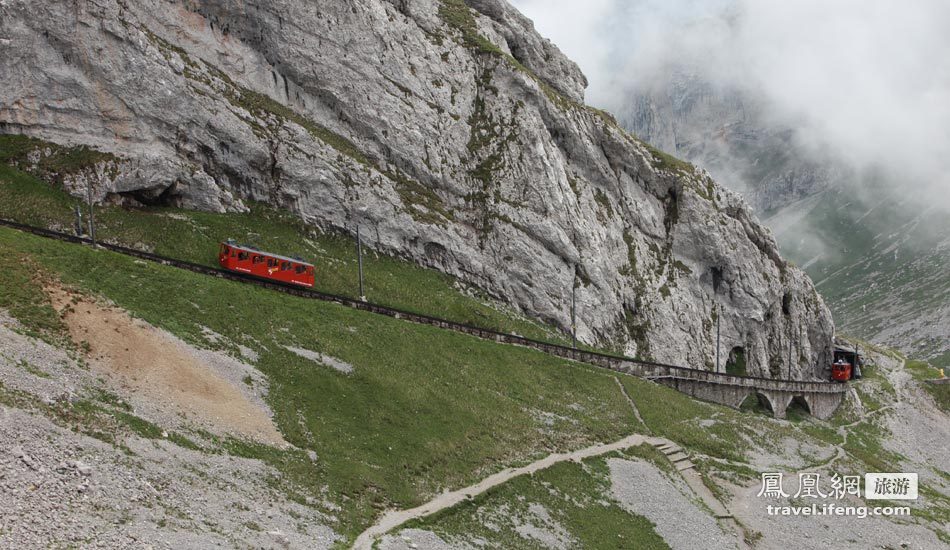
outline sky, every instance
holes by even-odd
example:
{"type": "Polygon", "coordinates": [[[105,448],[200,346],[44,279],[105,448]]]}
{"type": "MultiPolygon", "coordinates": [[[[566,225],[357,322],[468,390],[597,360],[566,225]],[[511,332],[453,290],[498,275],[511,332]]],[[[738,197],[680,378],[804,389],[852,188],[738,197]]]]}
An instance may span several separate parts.
{"type": "Polygon", "coordinates": [[[950,3],[946,0],[830,0],[587,0],[509,0],[535,22],[536,28],[579,64],[590,80],[587,103],[617,112],[639,87],[647,86],[674,63],[687,63],[711,83],[743,90],[764,102],[774,116],[791,124],[805,139],[857,168],[883,168],[899,175],[900,183],[950,207],[950,3]]]}

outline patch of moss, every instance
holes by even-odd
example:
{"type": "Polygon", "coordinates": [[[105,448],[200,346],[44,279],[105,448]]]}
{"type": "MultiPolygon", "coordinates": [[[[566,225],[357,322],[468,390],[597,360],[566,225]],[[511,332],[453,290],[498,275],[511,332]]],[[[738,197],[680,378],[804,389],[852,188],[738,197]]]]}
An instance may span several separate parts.
{"type": "Polygon", "coordinates": [[[685,172],[689,174],[695,173],[695,167],[690,163],[677,158],[654,147],[645,142],[640,141],[641,145],[646,148],[651,155],[653,160],[653,165],[655,169],[672,172],[685,172]]]}
{"type": "Polygon", "coordinates": [[[65,177],[93,171],[100,165],[108,164],[113,167],[121,160],[114,155],[96,150],[84,145],[74,147],[64,146],[21,135],[0,135],[0,162],[20,167],[39,177],[62,184],[65,177]]]}
{"type": "Polygon", "coordinates": [[[453,213],[433,190],[417,181],[410,178],[399,172],[386,172],[385,174],[395,185],[396,190],[402,201],[408,208],[409,214],[417,221],[428,224],[445,226],[447,221],[453,221],[455,218],[453,213]]]}
{"type": "Polygon", "coordinates": [[[614,216],[613,208],[607,195],[601,189],[595,188],[594,191],[594,197],[601,210],[606,213],[607,220],[612,219],[614,216]]]}
{"type": "Polygon", "coordinates": [[[475,16],[464,0],[441,0],[438,10],[438,14],[448,25],[456,30],[463,45],[478,52],[487,54],[504,55],[503,51],[478,32],[475,16]]]}

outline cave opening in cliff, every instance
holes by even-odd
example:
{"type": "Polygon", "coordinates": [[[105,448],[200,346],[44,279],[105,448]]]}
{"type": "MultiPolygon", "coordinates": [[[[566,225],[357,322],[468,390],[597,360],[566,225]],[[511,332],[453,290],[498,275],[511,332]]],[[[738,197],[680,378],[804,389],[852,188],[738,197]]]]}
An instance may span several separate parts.
{"type": "Polygon", "coordinates": [[[116,204],[122,206],[135,208],[140,207],[181,207],[181,196],[176,190],[177,185],[172,185],[164,188],[153,188],[109,193],[106,198],[106,203],[116,204]]]}
{"type": "Polygon", "coordinates": [[[782,300],[782,308],[783,314],[787,316],[791,314],[791,310],[792,298],[791,293],[785,293],[782,300]]]}
{"type": "Polygon", "coordinates": [[[746,357],[745,349],[741,346],[734,346],[730,352],[726,365],[726,373],[731,375],[742,376],[747,376],[746,357]]]}

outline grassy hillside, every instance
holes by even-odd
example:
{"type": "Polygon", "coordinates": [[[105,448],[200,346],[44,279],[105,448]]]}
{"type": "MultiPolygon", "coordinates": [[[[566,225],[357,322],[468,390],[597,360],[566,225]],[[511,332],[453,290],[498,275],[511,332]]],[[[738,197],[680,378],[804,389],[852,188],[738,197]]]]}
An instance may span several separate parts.
{"type": "MultiPolygon", "coordinates": [[[[727,494],[721,480],[754,484],[760,471],[754,457],[794,442],[802,443],[781,470],[823,463],[842,440],[836,427],[852,423],[854,411],[846,407],[828,424],[792,411],[788,422],[699,402],[665,387],[631,377],[618,376],[639,409],[645,425],[636,420],[612,373],[557,359],[527,349],[499,345],[461,335],[139,261],[119,255],[0,229],[0,253],[14,260],[10,277],[0,284],[0,308],[11,312],[33,332],[62,343],[64,331],[41,286],[52,277],[85,292],[101,296],[147,321],[202,347],[223,349],[239,356],[238,345],[249,347],[260,355],[254,365],[266,375],[270,388],[268,399],[280,430],[295,449],[283,450],[233,439],[220,439],[200,430],[171,434],[178,445],[266,460],[284,474],[273,486],[302,501],[311,496],[335,520],[334,528],[349,537],[355,536],[385,508],[407,508],[421,504],[445,488],[465,486],[505,467],[524,464],[545,454],[622,438],[631,433],[653,433],[683,444],[717,496],[727,494]],[[354,365],[354,373],[347,375],[292,354],[284,346],[297,346],[325,354],[354,365]],[[209,340],[206,328],[225,338],[209,340]]],[[[662,547],[648,522],[606,501],[601,459],[583,465],[565,465],[529,478],[521,478],[474,501],[488,511],[539,502],[565,525],[573,538],[592,547],[615,544],[617,534],[662,547]],[[606,523],[616,527],[602,531],[590,526],[606,523]],[[580,504],[592,498],[599,503],[595,508],[580,504]]],[[[144,437],[159,437],[162,427],[116,408],[117,397],[99,392],[52,409],[36,402],[33,407],[89,434],[122,446],[117,427],[144,437]]],[[[846,450],[853,471],[897,471],[901,457],[881,451],[882,427],[871,420],[855,425],[846,450]]],[[[444,535],[478,532],[464,506],[418,524],[444,535]]],[[[858,389],[865,408],[878,410],[894,390],[871,370],[858,389]]],[[[509,525],[489,538],[504,547],[514,527],[509,525]]],[[[0,389],[3,402],[23,407],[24,399],[0,389]]],[[[937,518],[946,512],[938,499],[937,518]]]]}
{"type": "MultiPolygon", "coordinates": [[[[358,298],[358,270],[355,241],[347,236],[316,231],[290,215],[259,204],[251,204],[251,212],[244,214],[216,214],[172,208],[153,207],[136,209],[98,206],[95,210],[97,237],[102,240],[152,251],[158,254],[206,265],[216,265],[217,243],[230,238],[284,255],[297,255],[315,263],[316,290],[358,298]]],[[[372,250],[364,246],[365,291],[368,299],[377,303],[483,327],[561,343],[570,341],[563,333],[519,315],[451,277],[372,250]]],[[[72,232],[75,206],[81,202],[65,193],[60,186],[64,177],[92,169],[94,163],[108,160],[108,156],[83,148],[64,148],[20,136],[0,136],[0,217],[29,224],[72,232]],[[54,151],[28,173],[6,163],[27,167],[29,153],[40,147],[54,151]]]]}
{"type": "MultiPolygon", "coordinates": [[[[563,535],[570,538],[570,546],[581,548],[636,548],[642,550],[670,549],[669,545],[656,533],[654,525],[646,519],[626,511],[618,502],[610,497],[610,479],[605,457],[586,459],[580,463],[561,463],[530,477],[522,476],[503,486],[443,512],[405,526],[435,532],[448,542],[466,542],[476,538],[489,548],[520,549],[536,549],[546,547],[540,540],[523,536],[518,530],[533,524],[549,527],[556,524],[565,530],[563,535]],[[540,502],[548,517],[539,517],[534,512],[540,502]]],[[[671,469],[669,462],[652,447],[643,446],[621,453],[612,453],[612,457],[625,458],[648,456],[671,469]]]]}
{"type": "Polygon", "coordinates": [[[0,284],[0,308],[8,309],[32,330],[61,337],[57,316],[42,294],[42,277],[56,277],[66,284],[103,297],[143,319],[204,347],[234,351],[241,344],[260,354],[256,364],[270,382],[270,404],[284,438],[301,450],[288,452],[238,441],[217,442],[230,453],[267,459],[287,475],[287,490],[314,495],[329,493],[341,508],[338,527],[346,534],[360,530],[383,507],[410,507],[446,487],[463,485],[508,465],[525,463],[555,450],[570,449],[601,441],[612,441],[638,429],[614,380],[599,371],[517,347],[510,347],[315,301],[304,300],[249,286],[137,261],[124,256],[0,229],[0,254],[17,259],[15,277],[0,284]],[[284,346],[301,347],[343,360],[356,369],[348,376],[291,353],[284,346]],[[226,337],[224,341],[208,341],[206,328],[226,337]],[[315,451],[320,460],[311,463],[304,450],[315,451]]]}
{"type": "MultiPolygon", "coordinates": [[[[21,321],[27,331],[83,355],[82,342],[70,342],[42,287],[54,279],[87,294],[103,298],[197,346],[244,356],[242,346],[256,353],[255,367],[268,378],[268,401],[283,437],[295,447],[287,450],[212,435],[200,429],[171,432],[168,439],[179,446],[264,460],[282,473],[271,485],[303,503],[309,500],[327,514],[336,530],[352,539],[386,508],[407,508],[421,504],[444,489],[465,486],[505,467],[525,464],[546,454],[619,439],[632,433],[654,433],[683,445],[716,495],[726,495],[724,481],[753,483],[761,470],[755,456],[799,442],[788,463],[774,465],[787,471],[821,464],[843,440],[839,428],[853,423],[855,411],[846,407],[828,424],[790,410],[790,422],[695,401],[663,386],[565,361],[522,348],[495,344],[452,333],[143,262],[101,250],[57,242],[0,228],[0,254],[9,261],[0,285],[0,307],[21,321]],[[306,348],[354,366],[348,375],[290,352],[288,347],[306,348]],[[617,384],[618,379],[637,406],[644,423],[639,423],[617,384]]],[[[212,265],[217,240],[233,236],[279,252],[302,254],[317,260],[322,289],[354,295],[352,242],[335,236],[310,233],[295,220],[257,206],[250,214],[224,216],[167,209],[100,208],[101,237],[212,265]]],[[[472,521],[471,507],[522,514],[530,502],[539,502],[586,547],[616,547],[618,540],[640,540],[644,548],[664,547],[648,521],[623,510],[608,498],[602,458],[565,465],[514,482],[417,525],[451,537],[474,532],[501,547],[520,546],[511,522],[488,534],[472,521]]],[[[368,261],[372,300],[530,335],[549,335],[547,328],[510,315],[459,290],[452,279],[382,255],[368,261]]],[[[76,401],[50,405],[0,386],[0,403],[35,410],[64,425],[121,447],[125,436],[160,438],[164,427],[122,408],[121,396],[92,390],[76,401]]],[[[35,177],[0,163],[0,215],[42,225],[69,226],[73,200],[35,177]]],[[[901,456],[881,450],[882,426],[871,418],[850,428],[846,459],[852,471],[899,471],[901,456]]],[[[879,412],[895,390],[871,368],[857,390],[866,409],[879,412]]],[[[70,167],[85,162],[71,157],[50,165],[70,167]]],[[[939,507],[929,513],[945,518],[945,500],[937,500],[939,507]]]]}

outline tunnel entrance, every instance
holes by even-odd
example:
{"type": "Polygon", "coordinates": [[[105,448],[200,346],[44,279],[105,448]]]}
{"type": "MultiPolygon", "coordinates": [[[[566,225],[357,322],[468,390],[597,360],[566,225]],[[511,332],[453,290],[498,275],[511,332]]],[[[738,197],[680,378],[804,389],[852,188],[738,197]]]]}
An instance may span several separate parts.
{"type": "Polygon", "coordinates": [[[744,348],[740,346],[735,346],[730,352],[726,365],[726,373],[731,375],[742,376],[747,376],[746,360],[746,356],[744,348]]]}

